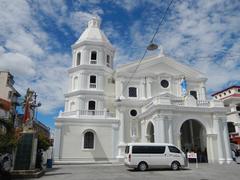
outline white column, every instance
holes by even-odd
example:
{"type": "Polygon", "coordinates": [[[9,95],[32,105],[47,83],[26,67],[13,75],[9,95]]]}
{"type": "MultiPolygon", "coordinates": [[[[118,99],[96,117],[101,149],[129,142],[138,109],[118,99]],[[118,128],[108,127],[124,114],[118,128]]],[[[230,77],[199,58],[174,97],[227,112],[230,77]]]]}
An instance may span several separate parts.
{"type": "Polygon", "coordinates": [[[166,141],[165,136],[165,124],[164,117],[160,115],[156,116],[154,122],[155,120],[154,130],[154,134],[156,144],[157,143],[164,143],[166,141]]]}
{"type": "Polygon", "coordinates": [[[123,160],[124,156],[124,148],[125,146],[124,137],[125,139],[124,134],[124,115],[122,110],[118,109],[117,112],[117,117],[118,117],[120,121],[119,132],[119,141],[118,150],[118,154],[117,158],[120,160],[123,160]]]}
{"type": "Polygon", "coordinates": [[[75,62],[76,58],[76,50],[73,50],[72,53],[72,67],[75,67],[75,64],[76,60],[75,62]]]}
{"type": "Polygon", "coordinates": [[[98,77],[98,81],[97,88],[99,90],[103,90],[104,84],[104,79],[103,75],[98,75],[100,76],[96,76],[98,77]]]}
{"type": "Polygon", "coordinates": [[[141,82],[141,98],[144,99],[146,98],[145,91],[145,82],[143,82],[145,81],[141,82]]]}
{"type": "Polygon", "coordinates": [[[228,164],[232,162],[233,160],[232,161],[230,146],[228,134],[228,128],[227,123],[225,118],[223,121],[223,135],[224,143],[226,154],[226,160],[228,164]]]}
{"type": "Polygon", "coordinates": [[[77,109],[81,110],[85,109],[84,106],[84,99],[81,97],[79,97],[78,100],[79,100],[79,104],[77,109]]]}
{"type": "Polygon", "coordinates": [[[79,88],[80,90],[85,89],[84,86],[85,82],[84,84],[85,80],[84,77],[84,73],[80,73],[80,84],[79,88]]]}
{"type": "Polygon", "coordinates": [[[210,163],[214,163],[214,159],[213,144],[213,136],[215,135],[211,134],[207,134],[206,137],[207,135],[207,150],[208,162],[210,163]]]}
{"type": "Polygon", "coordinates": [[[169,143],[173,144],[173,129],[172,125],[173,127],[172,117],[169,117],[168,115],[168,126],[169,124],[168,129],[168,139],[169,143]]]}
{"type": "Polygon", "coordinates": [[[176,134],[177,141],[176,144],[177,142],[177,147],[180,148],[181,148],[181,133],[179,132],[177,133],[176,134]]]}
{"type": "Polygon", "coordinates": [[[206,91],[205,87],[201,87],[201,100],[206,100],[206,91]]]}
{"type": "Polygon", "coordinates": [[[65,99],[65,105],[64,112],[70,111],[69,110],[69,100],[67,99],[65,99]]]}
{"type": "Polygon", "coordinates": [[[147,84],[147,98],[151,98],[152,97],[151,90],[151,86],[152,82],[151,79],[148,79],[147,84]]]}
{"type": "Polygon", "coordinates": [[[82,64],[89,64],[89,50],[88,49],[84,49],[81,54],[82,55],[81,62],[82,60],[82,64]]]}
{"type": "Polygon", "coordinates": [[[123,90],[125,90],[125,93],[128,93],[128,89],[126,89],[127,87],[124,88],[124,82],[122,79],[120,82],[120,98],[124,98],[123,90]]]}
{"type": "Polygon", "coordinates": [[[213,125],[217,135],[217,139],[218,153],[218,160],[221,165],[223,163],[225,159],[224,160],[223,148],[223,144],[222,131],[221,124],[218,122],[220,121],[219,118],[215,117],[214,116],[213,125]]]}
{"type": "Polygon", "coordinates": [[[62,151],[61,146],[62,137],[61,136],[61,125],[58,123],[56,123],[55,126],[56,127],[54,135],[54,148],[53,146],[54,150],[54,160],[59,160],[61,157],[60,152],[62,151]]]}
{"type": "Polygon", "coordinates": [[[89,79],[89,75],[87,74],[83,74],[84,78],[83,84],[84,83],[83,87],[84,89],[88,89],[89,87],[89,82],[90,84],[89,79]]]}
{"type": "Polygon", "coordinates": [[[97,62],[98,60],[97,64],[104,65],[104,59],[105,61],[104,54],[101,49],[99,52],[98,50],[98,53],[97,62]]]}
{"type": "Polygon", "coordinates": [[[166,141],[165,134],[165,121],[163,117],[162,116],[159,120],[159,123],[160,127],[159,125],[160,129],[160,143],[164,143],[166,141]]]}

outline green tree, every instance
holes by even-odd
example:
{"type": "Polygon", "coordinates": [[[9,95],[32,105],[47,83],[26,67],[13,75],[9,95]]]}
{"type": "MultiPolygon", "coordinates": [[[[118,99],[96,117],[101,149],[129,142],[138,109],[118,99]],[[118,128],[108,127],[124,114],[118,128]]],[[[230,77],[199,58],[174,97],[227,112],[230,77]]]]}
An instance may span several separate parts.
{"type": "Polygon", "coordinates": [[[5,133],[0,134],[0,153],[12,153],[16,146],[18,141],[17,134],[16,134],[12,118],[6,119],[0,118],[0,126],[1,126],[5,127],[6,131],[5,133]]]}
{"type": "Polygon", "coordinates": [[[38,149],[43,149],[45,152],[51,145],[50,139],[43,134],[44,133],[39,132],[38,135],[38,149]]]}

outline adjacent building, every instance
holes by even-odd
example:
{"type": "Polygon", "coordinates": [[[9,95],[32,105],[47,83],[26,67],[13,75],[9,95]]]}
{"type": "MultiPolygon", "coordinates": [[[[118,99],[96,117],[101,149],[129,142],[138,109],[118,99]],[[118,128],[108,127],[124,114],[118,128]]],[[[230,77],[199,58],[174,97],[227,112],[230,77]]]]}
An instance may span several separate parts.
{"type": "Polygon", "coordinates": [[[229,108],[229,111],[227,113],[227,120],[230,138],[232,142],[233,142],[240,145],[240,86],[232,86],[215,93],[212,95],[214,99],[223,101],[224,105],[229,108]]]}
{"type": "Polygon", "coordinates": [[[139,61],[132,62],[113,69],[113,63],[115,50],[110,42],[100,29],[100,19],[94,18],[89,21],[88,26],[77,41],[72,47],[72,66],[68,69],[69,79],[69,86],[68,91],[65,95],[65,104],[64,111],[60,113],[55,122],[55,126],[56,130],[54,143],[55,153],[55,162],[68,163],[110,161],[121,161],[124,156],[124,150],[126,143],[133,142],[172,143],[186,151],[195,151],[202,154],[208,162],[230,163],[232,160],[229,145],[226,110],[222,102],[216,99],[209,101],[206,97],[206,88],[205,84],[207,79],[203,74],[164,55],[162,50],[158,55],[144,58],[139,67],[139,61]]]}
{"type": "MultiPolygon", "coordinates": [[[[14,87],[14,77],[9,71],[5,70],[0,70],[0,118],[7,119],[9,118],[10,114],[11,111],[12,115],[16,115],[16,106],[18,105],[17,100],[20,96],[20,95],[16,89],[14,87]]],[[[4,131],[4,129],[5,128],[1,127],[2,130],[0,130],[1,131],[4,131]]]]}

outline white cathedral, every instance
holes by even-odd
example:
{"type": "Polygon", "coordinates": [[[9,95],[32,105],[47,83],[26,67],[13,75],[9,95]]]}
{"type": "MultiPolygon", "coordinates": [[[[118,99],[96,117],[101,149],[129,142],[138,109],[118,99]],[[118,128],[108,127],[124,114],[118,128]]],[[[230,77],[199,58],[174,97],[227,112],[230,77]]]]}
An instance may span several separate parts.
{"type": "Polygon", "coordinates": [[[205,85],[207,78],[201,73],[166,56],[161,51],[158,55],[144,58],[136,72],[139,61],[129,63],[113,69],[113,65],[115,50],[105,35],[100,29],[100,20],[95,17],[90,20],[87,27],[75,44],[72,45],[72,67],[68,69],[69,79],[69,84],[68,91],[65,95],[65,105],[64,112],[61,111],[55,122],[54,161],[58,163],[101,162],[114,162],[123,160],[125,145],[131,142],[173,143],[184,151],[196,151],[205,157],[205,162],[231,163],[232,159],[229,145],[228,132],[226,120],[226,109],[221,101],[215,100],[207,100],[205,85]],[[184,80],[187,84],[187,90],[185,95],[183,95],[183,88],[180,83],[184,80]]]}

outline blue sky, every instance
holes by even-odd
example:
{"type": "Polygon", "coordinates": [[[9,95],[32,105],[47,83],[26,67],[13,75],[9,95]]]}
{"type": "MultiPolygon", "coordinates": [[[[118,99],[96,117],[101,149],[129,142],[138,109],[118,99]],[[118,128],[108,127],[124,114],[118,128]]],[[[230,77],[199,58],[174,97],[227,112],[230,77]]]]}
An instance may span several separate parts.
{"type": "MultiPolygon", "coordinates": [[[[15,77],[16,82],[15,86],[23,96],[29,86],[38,93],[38,99],[43,104],[38,110],[38,119],[52,128],[54,127],[54,119],[57,117],[59,110],[63,110],[64,98],[64,94],[67,90],[68,79],[67,70],[71,65],[71,46],[80,36],[87,24],[87,22],[93,15],[101,17],[102,22],[101,27],[113,45],[116,49],[116,53],[114,61],[116,65],[139,59],[142,55],[168,5],[169,0],[48,0],[0,0],[0,68],[9,70],[15,77]]],[[[165,54],[204,73],[208,79],[207,88],[209,94],[213,92],[234,84],[239,84],[240,76],[240,4],[239,0],[231,0],[231,2],[224,0],[174,0],[169,12],[154,41],[162,46],[165,54]]]]}

